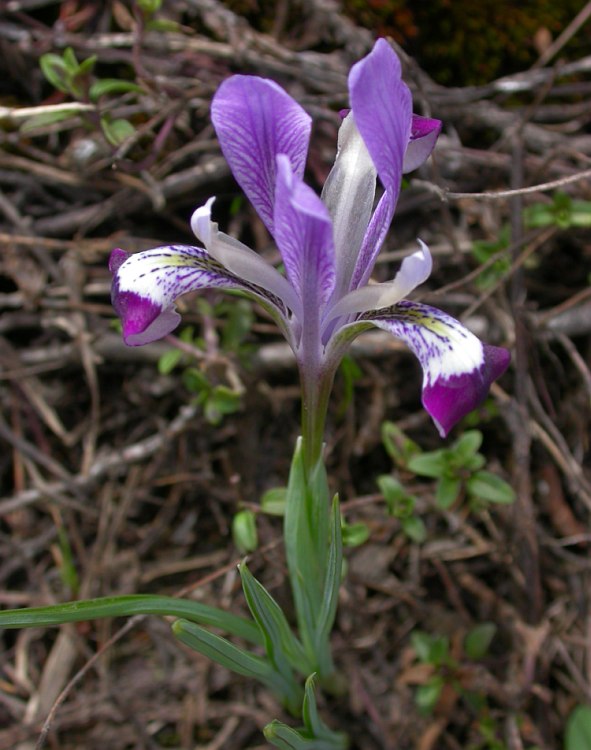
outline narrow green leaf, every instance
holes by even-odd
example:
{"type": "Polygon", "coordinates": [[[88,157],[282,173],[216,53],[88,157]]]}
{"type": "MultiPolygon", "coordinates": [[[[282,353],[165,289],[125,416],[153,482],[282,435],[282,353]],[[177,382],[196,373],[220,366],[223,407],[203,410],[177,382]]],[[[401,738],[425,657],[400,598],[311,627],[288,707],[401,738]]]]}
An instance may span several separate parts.
{"type": "Polygon", "coordinates": [[[158,372],[163,375],[169,375],[179,363],[182,357],[182,353],[180,349],[170,349],[160,356],[158,363],[158,372]]]}
{"type": "Polygon", "coordinates": [[[20,126],[19,131],[22,133],[26,133],[69,119],[80,117],[80,110],[72,109],[74,110],[60,109],[59,111],[51,112],[46,112],[33,116],[28,119],[20,126]]]}
{"type": "Polygon", "coordinates": [[[421,449],[418,444],[413,441],[393,422],[386,421],[382,423],[381,432],[382,441],[387,452],[393,461],[402,468],[406,468],[410,457],[421,454],[421,449]]]}
{"type": "Polygon", "coordinates": [[[591,747],[591,707],[584,705],[578,705],[569,716],[566,725],[564,750],[589,750],[591,747]]]}
{"type": "Polygon", "coordinates": [[[515,498],[515,493],[512,487],[497,475],[485,470],[476,472],[466,483],[466,487],[469,494],[488,502],[502,504],[509,504],[513,502],[515,498]]]}
{"type": "Polygon", "coordinates": [[[343,558],[341,520],[338,496],[334,496],[331,515],[331,539],[325,580],[323,587],[323,595],[321,607],[317,617],[315,640],[315,653],[322,657],[322,677],[333,670],[329,641],[337,610],[342,571],[342,564],[343,558]]]}
{"type": "Polygon", "coordinates": [[[142,87],[132,82],[115,79],[102,79],[93,83],[90,87],[89,92],[89,96],[92,101],[97,101],[101,96],[111,94],[119,94],[132,92],[139,93],[143,92],[142,87]]]}
{"type": "Polygon", "coordinates": [[[347,738],[343,735],[336,733],[332,733],[330,738],[324,738],[308,737],[305,731],[299,731],[277,720],[276,720],[265,726],[263,731],[266,739],[270,744],[282,750],[345,750],[348,746],[347,738]]]}
{"type": "Polygon", "coordinates": [[[136,594],[77,601],[45,607],[0,611],[0,628],[10,629],[32,627],[55,626],[68,622],[77,622],[112,617],[121,617],[141,614],[179,617],[205,625],[212,626],[253,643],[260,644],[262,640],[259,628],[254,622],[213,607],[189,600],[171,597],[146,594],[136,594]]]}
{"type": "Polygon", "coordinates": [[[79,64],[72,48],[68,46],[64,51],[62,58],[66,68],[72,76],[76,75],[79,69],[79,64]]]}
{"type": "Polygon", "coordinates": [[[171,629],[176,638],[189,647],[236,673],[257,679],[267,683],[272,679],[273,670],[268,661],[254,654],[245,651],[224,638],[208,631],[200,626],[186,620],[180,619],[172,624],[171,629]]]}
{"type": "Polygon", "coordinates": [[[242,563],[239,567],[244,593],[250,610],[263,634],[267,656],[272,665],[281,673],[286,676],[291,676],[291,668],[295,669],[304,675],[309,674],[312,668],[301,644],[292,631],[283,612],[278,604],[260,582],[253,577],[245,563],[242,563]]]}
{"type": "Polygon", "coordinates": [[[229,641],[208,631],[196,624],[183,620],[178,620],[172,624],[172,633],[186,645],[223,666],[241,675],[254,678],[263,683],[277,695],[288,710],[295,716],[299,715],[301,711],[302,691],[300,685],[276,671],[268,660],[239,648],[229,641]]]}
{"type": "Polygon", "coordinates": [[[316,675],[312,674],[307,678],[305,686],[302,713],[302,717],[307,734],[318,740],[327,742],[329,747],[337,749],[342,748],[343,750],[347,747],[348,743],[346,736],[342,733],[333,731],[320,717],[318,711],[315,693],[316,683],[316,675]]]}

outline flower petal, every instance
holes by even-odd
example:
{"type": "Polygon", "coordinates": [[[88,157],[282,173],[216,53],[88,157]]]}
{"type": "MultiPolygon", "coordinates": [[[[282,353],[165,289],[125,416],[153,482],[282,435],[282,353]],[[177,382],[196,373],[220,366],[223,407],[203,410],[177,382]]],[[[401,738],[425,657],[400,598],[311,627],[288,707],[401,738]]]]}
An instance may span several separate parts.
{"type": "Polygon", "coordinates": [[[411,136],[412,104],[410,91],[402,81],[400,63],[396,55],[388,43],[383,39],[379,39],[374,46],[372,52],[351,68],[349,76],[350,101],[355,121],[376,167],[381,181],[385,188],[395,189],[397,195],[400,185],[404,155],[411,136]]]}
{"type": "Polygon", "coordinates": [[[266,304],[275,307],[276,315],[281,316],[282,312],[276,305],[274,300],[262,290],[243,282],[226,271],[201,248],[189,246],[171,245],[129,255],[118,249],[111,254],[110,268],[114,275],[112,289],[112,304],[123,325],[123,335],[126,345],[139,346],[162,338],[176,328],[181,319],[174,307],[174,301],[184,293],[205,288],[238,289],[263,298],[266,304]]]}
{"type": "Polygon", "coordinates": [[[426,244],[419,239],[420,249],[411,255],[404,258],[400,268],[393,281],[365,286],[356,289],[345,296],[330,310],[330,318],[327,314],[326,322],[338,316],[381,309],[392,306],[404,298],[431,275],[432,265],[432,257],[426,244]]]}
{"type": "Polygon", "coordinates": [[[212,120],[224,155],[229,164],[235,178],[255,208],[271,233],[273,233],[273,210],[276,176],[276,155],[287,154],[294,172],[299,178],[303,177],[311,128],[311,117],[279,85],[272,81],[252,76],[235,75],[223,82],[215,94],[212,104],[212,120]]]}
{"type": "Polygon", "coordinates": [[[280,300],[298,316],[301,311],[301,303],[290,283],[274,268],[255,252],[238,240],[218,230],[218,224],[211,220],[211,208],[215,199],[211,198],[193,213],[191,220],[191,227],[196,236],[204,245],[209,255],[216,260],[236,277],[266,290],[280,300]]]}
{"type": "Polygon", "coordinates": [[[301,300],[302,314],[308,322],[301,321],[309,336],[318,338],[316,328],[322,306],[327,302],[333,290],[335,281],[335,263],[331,220],[326,207],[318,195],[292,172],[289,159],[282,155],[277,157],[277,183],[275,207],[275,238],[284,262],[288,278],[301,300]]]}
{"type": "Polygon", "coordinates": [[[505,349],[484,344],[456,320],[440,310],[418,303],[403,301],[394,306],[387,314],[368,316],[364,319],[403,340],[418,358],[423,370],[423,385],[422,400],[425,408],[431,416],[442,437],[446,436],[455,424],[484,400],[492,382],[504,373],[510,361],[510,353],[505,349]]]}
{"type": "Polygon", "coordinates": [[[404,155],[403,168],[403,172],[407,173],[416,169],[422,165],[430,155],[434,148],[442,126],[441,120],[423,117],[413,114],[412,120],[410,140],[404,155]]]}
{"type": "Polygon", "coordinates": [[[353,117],[350,113],[342,123],[339,131],[337,157],[325,183],[322,193],[322,199],[327,207],[332,219],[335,250],[337,279],[334,293],[337,298],[347,293],[350,289],[351,280],[362,243],[371,215],[374,199],[377,173],[372,160],[355,124],[353,117]]]}

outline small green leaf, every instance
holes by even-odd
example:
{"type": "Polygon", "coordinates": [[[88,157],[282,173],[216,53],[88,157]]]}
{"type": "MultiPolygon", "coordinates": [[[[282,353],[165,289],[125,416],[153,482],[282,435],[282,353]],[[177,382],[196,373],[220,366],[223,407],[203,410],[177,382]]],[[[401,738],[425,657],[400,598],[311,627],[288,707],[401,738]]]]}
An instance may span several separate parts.
{"type": "Polygon", "coordinates": [[[52,53],[46,53],[39,58],[39,63],[44,76],[53,87],[65,93],[71,93],[70,78],[69,73],[66,65],[61,57],[52,53]]]}
{"type": "Polygon", "coordinates": [[[144,13],[148,15],[152,15],[159,11],[162,4],[162,0],[137,0],[137,4],[144,13]]]}
{"type": "Polygon", "coordinates": [[[91,85],[89,91],[89,96],[92,101],[97,101],[101,96],[109,94],[119,94],[133,92],[142,93],[142,87],[132,82],[115,79],[101,79],[91,85]]]}
{"type": "Polygon", "coordinates": [[[411,633],[411,644],[418,658],[422,662],[427,663],[431,663],[431,652],[433,641],[433,637],[430,635],[422,631],[415,631],[411,633]]]}
{"type": "Polygon", "coordinates": [[[361,522],[352,524],[348,524],[343,521],[342,530],[342,540],[344,546],[352,548],[360,546],[366,542],[370,535],[370,531],[368,525],[361,522]]]}
{"type": "Polygon", "coordinates": [[[258,535],[256,525],[256,516],[251,510],[242,510],[235,514],[232,523],[232,537],[235,545],[240,554],[244,554],[252,552],[258,548],[258,535]]]}
{"type": "MultiPolygon", "coordinates": [[[[209,393],[211,389],[211,386],[205,374],[198,369],[190,367],[185,369],[182,376],[183,383],[186,389],[192,393],[200,394],[201,392],[209,393]]],[[[173,350],[177,352],[181,350],[173,350]]]]}
{"type": "Polygon", "coordinates": [[[427,530],[424,523],[420,517],[416,516],[410,516],[410,517],[402,519],[401,526],[404,533],[408,538],[417,543],[423,543],[427,537],[427,530]]]}
{"type": "Polygon", "coordinates": [[[158,364],[158,372],[163,375],[170,374],[179,363],[182,357],[182,352],[178,349],[170,349],[159,357],[158,364]]]}
{"type": "Polygon", "coordinates": [[[589,750],[591,747],[591,707],[584,705],[578,705],[568,717],[566,725],[564,750],[589,750]]]}
{"type": "Polygon", "coordinates": [[[391,422],[386,421],[382,423],[381,433],[382,441],[386,451],[393,461],[402,468],[406,468],[408,462],[411,457],[420,454],[421,450],[417,443],[411,440],[398,426],[391,422]]]}
{"type": "Polygon", "coordinates": [[[464,640],[464,650],[467,657],[473,660],[478,660],[483,658],[488,652],[491,643],[497,631],[497,627],[494,623],[488,622],[477,625],[468,632],[464,640]]]}
{"type": "Polygon", "coordinates": [[[389,514],[398,518],[404,518],[410,516],[414,511],[416,500],[413,496],[408,495],[401,482],[389,475],[380,475],[377,480],[378,485],[383,495],[387,505],[389,514]]]}
{"type": "Polygon", "coordinates": [[[60,576],[64,585],[70,593],[75,595],[79,589],[79,580],[74,561],[71,546],[65,530],[61,525],[58,529],[58,538],[61,555],[60,576]]]}
{"type": "Polygon", "coordinates": [[[429,682],[418,687],[415,695],[415,699],[417,706],[422,714],[425,715],[432,713],[436,706],[444,686],[444,682],[441,676],[434,676],[429,682]]]}
{"type": "Polygon", "coordinates": [[[119,146],[136,132],[135,128],[129,121],[122,119],[117,119],[111,120],[104,116],[101,120],[101,126],[106,140],[113,146],[119,146]]]}
{"type": "Polygon", "coordinates": [[[483,436],[479,430],[468,430],[456,441],[454,443],[451,449],[455,457],[457,457],[459,461],[464,461],[475,454],[482,444],[483,436]]]}
{"type": "Polygon", "coordinates": [[[94,54],[80,63],[77,70],[76,75],[79,78],[88,75],[92,70],[98,58],[94,54]]]}
{"type": "Polygon", "coordinates": [[[448,468],[447,451],[443,449],[438,450],[413,456],[408,462],[408,469],[416,474],[433,478],[438,478],[445,475],[448,468]]]}
{"type": "Polygon", "coordinates": [[[444,476],[438,480],[436,489],[435,502],[437,507],[443,510],[449,509],[457,500],[462,486],[462,480],[452,477],[452,478],[444,476]]]}
{"type": "Polygon", "coordinates": [[[315,693],[316,683],[316,675],[312,674],[306,679],[303,704],[302,709],[302,716],[307,734],[318,740],[323,740],[331,744],[327,746],[334,748],[346,748],[348,744],[346,736],[341,733],[335,732],[329,728],[327,724],[320,718],[318,711],[315,693]]]}
{"type": "Polygon", "coordinates": [[[217,385],[210,393],[205,404],[204,413],[207,420],[210,424],[216,425],[220,423],[225,415],[234,413],[240,409],[241,405],[241,398],[242,394],[223,385],[217,385]]]}
{"type": "Polygon", "coordinates": [[[466,489],[470,495],[488,502],[502,504],[509,504],[513,502],[515,498],[515,493],[511,486],[499,477],[492,473],[487,471],[479,471],[466,481],[466,489]]]}
{"type": "Polygon", "coordinates": [[[283,517],[285,513],[285,508],[287,488],[285,487],[276,487],[266,491],[261,498],[261,509],[265,514],[283,517]]]}
{"type": "Polygon", "coordinates": [[[79,69],[79,64],[72,48],[68,46],[64,51],[62,58],[65,66],[68,71],[72,77],[78,73],[79,69]]]}

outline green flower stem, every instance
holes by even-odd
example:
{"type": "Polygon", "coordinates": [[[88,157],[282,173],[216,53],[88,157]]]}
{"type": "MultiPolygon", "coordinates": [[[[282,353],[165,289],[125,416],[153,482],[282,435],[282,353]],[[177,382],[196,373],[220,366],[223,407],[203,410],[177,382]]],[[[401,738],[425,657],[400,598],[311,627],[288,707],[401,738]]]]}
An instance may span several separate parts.
{"type": "Polygon", "coordinates": [[[320,368],[307,368],[302,365],[300,369],[302,398],[302,434],[305,471],[307,475],[321,459],[324,440],[324,431],[330,394],[334,378],[334,371],[324,371],[320,368]]]}

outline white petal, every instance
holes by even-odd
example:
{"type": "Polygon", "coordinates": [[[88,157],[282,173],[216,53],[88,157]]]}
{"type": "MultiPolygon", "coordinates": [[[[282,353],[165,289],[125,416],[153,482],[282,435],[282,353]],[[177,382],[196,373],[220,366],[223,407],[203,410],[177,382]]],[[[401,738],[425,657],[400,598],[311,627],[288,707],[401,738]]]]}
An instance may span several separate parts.
{"type": "Polygon", "coordinates": [[[385,308],[389,307],[401,301],[413,290],[428,278],[432,269],[432,259],[427,245],[419,239],[420,249],[404,259],[396,276],[392,282],[369,285],[353,291],[341,299],[330,311],[326,318],[327,322],[339,316],[385,308]]]}

